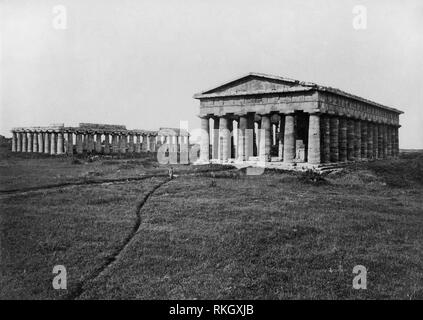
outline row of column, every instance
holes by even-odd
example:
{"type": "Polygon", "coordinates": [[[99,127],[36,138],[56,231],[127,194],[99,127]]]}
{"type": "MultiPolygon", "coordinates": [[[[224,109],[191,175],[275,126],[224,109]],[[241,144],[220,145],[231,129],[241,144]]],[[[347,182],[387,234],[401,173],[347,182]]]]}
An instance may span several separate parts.
{"type": "MultiPolygon", "coordinates": [[[[108,154],[112,153],[116,154],[118,153],[122,154],[129,153],[154,152],[157,148],[156,135],[122,134],[112,134],[107,133],[103,134],[99,133],[94,134],[78,132],[75,135],[75,151],[77,154],[81,154],[85,152],[89,153],[108,154]],[[102,140],[102,135],[105,138],[102,140]]],[[[73,141],[72,137],[72,133],[68,133],[68,137],[67,141],[69,142],[73,141]]],[[[69,150],[73,150],[73,144],[71,149],[69,145],[69,150]]]]}
{"type": "MultiPolygon", "coordinates": [[[[254,150],[256,147],[258,156],[261,161],[270,161],[273,132],[270,115],[263,115],[257,127],[257,132],[254,128],[255,126],[254,115],[241,116],[237,119],[238,129],[238,135],[234,138],[233,123],[233,118],[227,117],[219,117],[214,118],[214,127],[212,133],[213,139],[211,154],[212,159],[218,159],[224,161],[234,157],[241,161],[247,160],[255,154],[254,150]]],[[[209,118],[205,117],[201,119],[201,126],[200,159],[201,162],[208,162],[210,159],[210,151],[209,118]]]]}
{"type": "MultiPolygon", "coordinates": [[[[306,151],[308,164],[316,164],[332,162],[354,161],[364,159],[379,159],[398,156],[399,152],[398,135],[398,126],[370,122],[348,118],[317,113],[309,113],[308,118],[308,129],[306,151]]],[[[270,162],[270,154],[273,134],[271,120],[271,115],[262,115],[259,125],[259,135],[254,135],[254,115],[248,114],[240,116],[236,120],[238,127],[236,158],[240,161],[248,160],[253,154],[254,144],[258,141],[258,155],[260,161],[270,162]]],[[[278,155],[279,160],[289,164],[295,162],[297,133],[296,128],[296,113],[280,114],[279,128],[278,155]]],[[[211,158],[226,161],[232,157],[232,149],[234,145],[231,141],[233,137],[232,117],[215,117],[212,143],[211,158]]],[[[209,118],[205,117],[201,119],[202,135],[200,149],[200,162],[209,162],[210,154],[209,118]]]]}
{"type": "Polygon", "coordinates": [[[75,153],[81,154],[85,152],[92,153],[102,153],[106,154],[115,153],[137,153],[149,151],[156,151],[158,142],[156,135],[142,135],[142,142],[140,134],[109,134],[74,132],[18,132],[12,131],[12,152],[34,152],[58,155],[66,153],[71,154],[75,153]],[[74,143],[74,134],[75,136],[75,146],[74,143]],[[104,135],[104,141],[101,140],[104,135]]]}
{"type": "Polygon", "coordinates": [[[321,133],[322,139],[321,144],[322,148],[321,159],[321,163],[336,162],[355,161],[365,159],[382,159],[398,157],[399,151],[398,126],[391,125],[366,121],[343,117],[323,115],[321,117],[321,133]]]}
{"type": "Polygon", "coordinates": [[[17,132],[13,131],[12,134],[12,152],[23,152],[36,153],[57,154],[61,154],[65,153],[66,147],[65,148],[64,132],[17,132]]]}

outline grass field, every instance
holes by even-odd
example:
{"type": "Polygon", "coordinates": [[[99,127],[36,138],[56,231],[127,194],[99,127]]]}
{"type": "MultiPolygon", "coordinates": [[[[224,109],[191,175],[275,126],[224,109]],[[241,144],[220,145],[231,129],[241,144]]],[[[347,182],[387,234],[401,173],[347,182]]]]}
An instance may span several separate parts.
{"type": "Polygon", "coordinates": [[[74,181],[95,181],[165,173],[168,167],[157,165],[152,158],[132,159],[102,159],[93,162],[81,161],[77,165],[70,159],[30,157],[26,155],[4,155],[0,163],[1,261],[0,298],[145,299],[238,299],[423,299],[423,153],[407,153],[398,160],[360,164],[343,172],[320,177],[308,174],[271,171],[259,176],[247,176],[241,172],[208,174],[217,167],[180,166],[175,169],[182,175],[171,181],[159,177],[127,182],[119,181],[103,184],[71,185],[44,190],[7,194],[3,191],[74,181]],[[52,288],[52,267],[57,264],[66,265],[68,276],[68,290],[58,291],[52,288]],[[359,291],[352,288],[354,265],[364,265],[368,271],[368,289],[359,291]],[[183,173],[205,172],[195,176],[183,173]]]}

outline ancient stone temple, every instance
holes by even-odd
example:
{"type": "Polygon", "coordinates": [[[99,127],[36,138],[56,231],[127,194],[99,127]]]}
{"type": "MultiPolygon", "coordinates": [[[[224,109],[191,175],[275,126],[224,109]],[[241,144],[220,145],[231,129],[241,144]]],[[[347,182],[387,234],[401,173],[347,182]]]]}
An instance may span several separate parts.
{"type": "Polygon", "coordinates": [[[12,152],[25,152],[44,153],[53,155],[70,154],[81,154],[85,153],[92,154],[117,154],[151,152],[157,152],[158,148],[163,144],[167,144],[167,149],[178,150],[188,144],[188,135],[184,134],[179,139],[179,131],[169,131],[128,130],[125,126],[119,125],[96,124],[88,123],[80,123],[78,127],[67,127],[62,124],[46,126],[47,127],[24,127],[12,129],[12,152]],[[178,144],[179,141],[183,141],[180,147],[178,144]]]}
{"type": "Polygon", "coordinates": [[[202,129],[200,163],[216,162],[220,163],[231,162],[243,162],[278,166],[283,168],[297,167],[308,168],[318,167],[325,164],[372,159],[383,159],[398,156],[399,151],[398,142],[399,116],[402,111],[332,88],[271,75],[252,73],[194,95],[200,102],[200,115],[202,129]]]}

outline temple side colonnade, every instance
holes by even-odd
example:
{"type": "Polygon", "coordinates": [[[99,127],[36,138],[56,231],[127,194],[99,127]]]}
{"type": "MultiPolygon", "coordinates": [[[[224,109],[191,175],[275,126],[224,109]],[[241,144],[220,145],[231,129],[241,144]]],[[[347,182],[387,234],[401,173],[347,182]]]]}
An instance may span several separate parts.
{"type": "Polygon", "coordinates": [[[127,130],[125,126],[112,125],[88,124],[82,123],[77,127],[65,127],[63,124],[44,127],[25,127],[12,129],[12,152],[20,152],[41,153],[53,155],[72,154],[117,154],[151,152],[157,152],[160,146],[166,145],[167,149],[178,152],[185,149],[185,145],[189,145],[189,138],[188,133],[182,132],[176,129],[160,129],[159,131],[137,130],[127,130]]]}
{"type": "Polygon", "coordinates": [[[200,163],[251,162],[279,162],[287,167],[302,165],[313,167],[328,163],[335,163],[371,159],[383,159],[397,157],[399,153],[399,115],[403,112],[344,92],[339,90],[310,83],[262,74],[251,73],[242,77],[195,95],[200,101],[200,113],[202,133],[200,163]]]}

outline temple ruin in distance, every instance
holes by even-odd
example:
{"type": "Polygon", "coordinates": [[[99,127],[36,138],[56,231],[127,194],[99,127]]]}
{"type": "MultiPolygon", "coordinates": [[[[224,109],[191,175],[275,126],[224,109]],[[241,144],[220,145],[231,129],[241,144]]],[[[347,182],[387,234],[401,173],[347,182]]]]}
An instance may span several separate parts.
{"type": "Polygon", "coordinates": [[[21,127],[12,129],[12,152],[18,152],[41,153],[53,155],[72,154],[119,154],[149,152],[157,152],[160,146],[164,145],[168,147],[167,151],[182,153],[188,150],[189,142],[189,133],[183,130],[172,128],[161,128],[157,131],[141,130],[129,130],[123,125],[116,125],[85,123],[80,123],[78,127],[67,127],[62,124],[52,125],[44,127],[21,127]]]}

